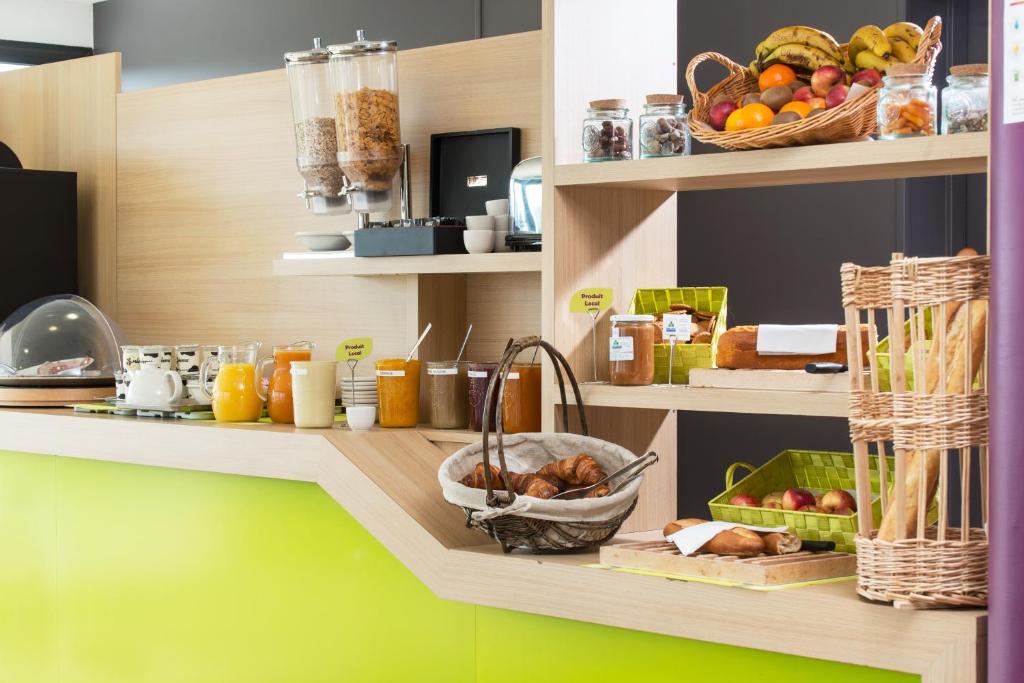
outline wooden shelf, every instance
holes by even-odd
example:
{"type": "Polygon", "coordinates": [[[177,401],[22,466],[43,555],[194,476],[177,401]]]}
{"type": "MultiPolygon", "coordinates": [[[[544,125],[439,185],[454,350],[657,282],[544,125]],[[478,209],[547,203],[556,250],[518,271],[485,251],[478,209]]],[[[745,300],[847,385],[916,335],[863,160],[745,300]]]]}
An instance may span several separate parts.
{"type": "Polygon", "coordinates": [[[949,136],[936,136],[884,141],[865,141],[763,150],[742,151],[669,158],[583,164],[561,165],[555,167],[555,186],[562,187],[584,186],[672,191],[684,191],[823,183],[978,173],[987,172],[989,133],[969,133],[949,136]]]}
{"type": "Polygon", "coordinates": [[[287,254],[273,262],[273,274],[281,276],[387,276],[391,275],[463,273],[541,272],[541,252],[473,254],[447,254],[424,256],[378,257],[353,257],[350,252],[324,252],[315,256],[304,254],[297,256],[287,254]]]}
{"type": "MultiPolygon", "coordinates": [[[[626,408],[783,415],[795,415],[829,417],[848,417],[848,392],[790,391],[711,388],[660,385],[630,387],[605,384],[582,384],[580,388],[585,405],[626,408]]],[[[576,403],[567,388],[569,403],[576,403]]]]}

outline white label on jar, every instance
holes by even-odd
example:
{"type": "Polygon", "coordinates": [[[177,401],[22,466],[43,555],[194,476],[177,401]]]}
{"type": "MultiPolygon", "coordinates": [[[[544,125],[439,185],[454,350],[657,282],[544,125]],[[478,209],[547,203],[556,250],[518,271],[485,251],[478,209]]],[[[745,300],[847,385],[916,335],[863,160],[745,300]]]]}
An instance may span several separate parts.
{"type": "Polygon", "coordinates": [[[518,380],[520,377],[519,373],[515,372],[511,372],[507,375],[506,379],[509,380],[518,380]]]}
{"type": "Polygon", "coordinates": [[[689,341],[692,336],[691,324],[692,320],[690,314],[664,314],[663,319],[663,339],[666,340],[676,339],[678,341],[689,341]]]}
{"type": "Polygon", "coordinates": [[[458,375],[458,369],[456,366],[451,368],[428,368],[428,375],[436,376],[453,375],[458,375]]]}
{"type": "Polygon", "coordinates": [[[466,375],[470,378],[475,378],[480,379],[489,377],[487,371],[477,371],[469,370],[466,375]]]}
{"type": "Polygon", "coordinates": [[[309,371],[305,368],[298,368],[293,366],[290,370],[290,374],[294,376],[307,376],[309,371]]]}
{"type": "Polygon", "coordinates": [[[405,377],[405,370],[377,370],[376,373],[378,377],[405,377]]]}
{"type": "Polygon", "coordinates": [[[609,353],[609,361],[630,361],[634,360],[634,351],[633,344],[634,338],[630,336],[620,336],[610,338],[609,353]]]}

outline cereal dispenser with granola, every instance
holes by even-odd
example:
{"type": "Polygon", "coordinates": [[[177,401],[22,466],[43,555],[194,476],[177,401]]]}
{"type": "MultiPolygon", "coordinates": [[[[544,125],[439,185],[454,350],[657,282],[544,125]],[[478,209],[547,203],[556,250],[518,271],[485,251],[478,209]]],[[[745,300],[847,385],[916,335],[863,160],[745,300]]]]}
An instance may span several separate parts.
{"type": "Polygon", "coordinates": [[[285,53],[284,58],[291,96],[294,125],[297,167],[305,182],[304,192],[299,196],[305,199],[307,207],[317,214],[348,214],[351,210],[349,198],[345,193],[346,180],[338,160],[338,136],[333,91],[330,79],[329,52],[321,47],[319,38],[314,38],[313,49],[285,53]]]}
{"type": "Polygon", "coordinates": [[[401,140],[398,102],[397,45],[396,41],[372,41],[366,39],[363,30],[358,30],[356,42],[329,46],[331,75],[334,91],[334,103],[339,142],[337,158],[350,183],[349,193],[354,211],[363,213],[388,211],[391,207],[393,181],[403,162],[404,150],[401,140]]]}

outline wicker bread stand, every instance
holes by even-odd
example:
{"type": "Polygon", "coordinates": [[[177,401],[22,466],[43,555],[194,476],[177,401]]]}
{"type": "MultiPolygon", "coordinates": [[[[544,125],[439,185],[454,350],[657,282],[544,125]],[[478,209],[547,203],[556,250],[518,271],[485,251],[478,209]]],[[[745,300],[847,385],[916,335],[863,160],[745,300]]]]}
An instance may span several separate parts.
{"type": "Polygon", "coordinates": [[[890,602],[897,607],[985,606],[987,602],[988,533],[988,401],[985,372],[989,286],[989,256],[918,259],[896,256],[888,267],[863,267],[845,263],[841,270],[843,297],[850,352],[851,399],[849,424],[854,448],[858,502],[858,592],[868,599],[890,602]],[[870,514],[869,447],[884,456],[889,443],[896,457],[892,483],[885,482],[885,468],[880,470],[883,520],[875,530],[870,514]],[[876,352],[879,324],[883,319],[890,333],[892,359],[889,368],[892,391],[880,391],[876,352]],[[864,322],[869,327],[868,367],[864,369],[861,336],[854,331],[864,322]],[[979,494],[981,528],[971,528],[971,500],[979,494]],[[938,524],[928,525],[926,511],[935,498],[938,503],[938,524]],[[930,341],[926,334],[926,312],[933,324],[930,341]],[[908,389],[907,368],[913,371],[912,389],[908,389]],[[960,496],[955,509],[950,493],[960,496]]]}

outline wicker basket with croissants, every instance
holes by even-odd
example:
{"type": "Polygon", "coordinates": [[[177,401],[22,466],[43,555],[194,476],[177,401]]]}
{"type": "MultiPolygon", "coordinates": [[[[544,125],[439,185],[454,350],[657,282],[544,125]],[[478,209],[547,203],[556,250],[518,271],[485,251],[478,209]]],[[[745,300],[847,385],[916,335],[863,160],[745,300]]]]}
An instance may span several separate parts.
{"type": "MultiPolygon", "coordinates": [[[[594,485],[606,477],[606,471],[589,455],[582,453],[544,465],[534,473],[525,473],[509,472],[510,481],[508,483],[516,494],[544,499],[550,499],[557,494],[594,485]]],[[[486,489],[484,464],[480,462],[473,471],[460,480],[463,485],[473,488],[486,489]]],[[[500,468],[490,465],[493,487],[497,490],[508,490],[500,475],[500,468]]],[[[595,498],[607,496],[610,491],[609,485],[603,484],[584,494],[582,498],[595,498]]]]}

